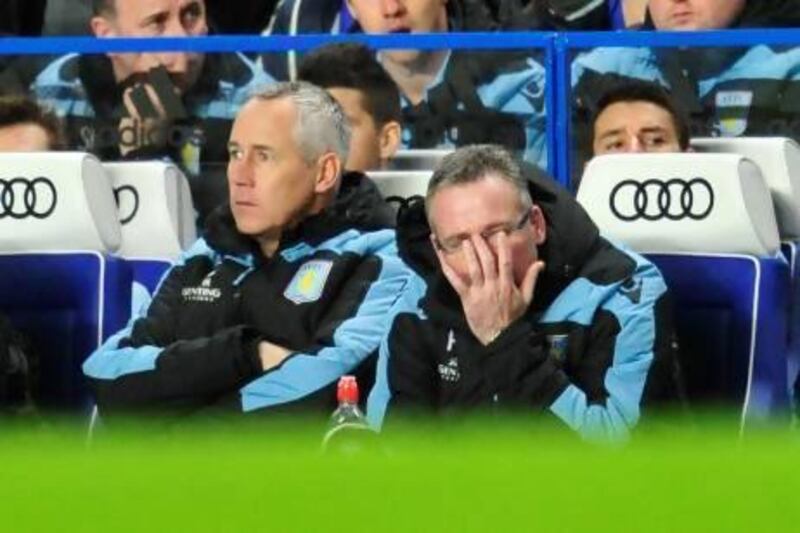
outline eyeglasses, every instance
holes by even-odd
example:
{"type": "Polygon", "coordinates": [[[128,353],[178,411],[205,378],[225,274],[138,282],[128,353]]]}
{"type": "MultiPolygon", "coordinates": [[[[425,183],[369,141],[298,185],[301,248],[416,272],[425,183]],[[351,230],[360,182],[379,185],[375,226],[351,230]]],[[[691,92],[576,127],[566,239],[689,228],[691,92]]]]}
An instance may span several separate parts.
{"type": "MultiPolygon", "coordinates": [[[[480,236],[489,243],[495,242],[493,240],[501,234],[508,236],[524,228],[530,219],[530,211],[526,210],[519,221],[515,223],[502,224],[480,232],[480,236]]],[[[467,235],[459,235],[443,240],[435,239],[436,247],[446,254],[454,254],[460,251],[464,242],[471,238],[467,235]]]]}

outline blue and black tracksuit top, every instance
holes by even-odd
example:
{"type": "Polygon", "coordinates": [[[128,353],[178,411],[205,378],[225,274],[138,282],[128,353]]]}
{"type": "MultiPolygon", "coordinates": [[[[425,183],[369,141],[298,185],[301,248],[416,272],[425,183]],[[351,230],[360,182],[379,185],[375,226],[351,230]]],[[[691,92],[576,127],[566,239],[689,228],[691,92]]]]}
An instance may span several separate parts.
{"type": "Polygon", "coordinates": [[[227,204],[210,217],[206,238],[199,240],[165,275],[150,306],[88,358],[82,367],[94,390],[99,409],[104,417],[116,411],[144,411],[183,415],[210,407],[245,412],[290,405],[328,413],[335,405],[335,387],[339,377],[353,372],[370,378],[380,341],[389,326],[388,314],[408,284],[411,273],[397,256],[393,210],[382,200],[374,184],[361,174],[347,173],[337,201],[324,211],[307,219],[283,236],[277,253],[266,259],[252,240],[238,233],[227,204]],[[258,344],[263,339],[293,351],[281,365],[263,373],[258,354],[258,344]]]}
{"type": "Polygon", "coordinates": [[[437,77],[426,90],[422,101],[414,105],[407,98],[402,98],[402,143],[405,148],[431,149],[485,143],[500,144],[520,155],[527,162],[547,169],[545,71],[542,65],[543,55],[528,51],[522,52],[510,51],[492,52],[469,50],[457,50],[450,52],[437,77]]]}
{"type": "Polygon", "coordinates": [[[547,222],[547,240],[538,252],[547,265],[537,282],[534,299],[527,313],[484,347],[469,330],[459,299],[439,270],[421,201],[403,210],[398,225],[400,253],[418,274],[394,310],[389,334],[381,346],[375,385],[368,400],[368,419],[376,428],[395,415],[424,412],[446,415],[484,409],[537,414],[550,412],[574,430],[587,437],[625,437],[642,416],[644,406],[680,398],[679,376],[665,283],[656,267],[640,256],[617,247],[599,235],[598,229],[572,197],[549,179],[532,177],[530,183],[533,201],[542,208],[547,222]]]}

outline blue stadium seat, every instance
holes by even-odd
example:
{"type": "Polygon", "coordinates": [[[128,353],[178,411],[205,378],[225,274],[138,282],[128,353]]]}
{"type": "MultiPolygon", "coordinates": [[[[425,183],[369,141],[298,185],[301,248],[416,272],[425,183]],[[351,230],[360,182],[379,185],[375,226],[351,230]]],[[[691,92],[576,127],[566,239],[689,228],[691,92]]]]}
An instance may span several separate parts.
{"type": "Polygon", "coordinates": [[[672,293],[676,309],[675,321],[683,356],[681,360],[687,383],[687,390],[694,404],[720,405],[730,400],[742,406],[742,419],[746,421],[785,411],[789,405],[789,392],[787,380],[786,345],[790,296],[790,282],[789,265],[780,260],[742,255],[688,254],[646,254],[661,270],[672,293]]]}
{"type": "Polygon", "coordinates": [[[146,292],[149,298],[155,292],[161,279],[172,264],[171,261],[163,259],[139,259],[131,260],[127,260],[131,269],[134,283],[134,293],[136,290],[136,286],[140,285],[146,292]]]}
{"type": "Polygon", "coordinates": [[[109,336],[124,326],[130,315],[131,272],[127,263],[110,255],[119,246],[120,232],[110,182],[99,161],[92,156],[79,153],[17,154],[0,154],[0,168],[4,169],[0,188],[3,198],[0,220],[0,311],[8,315],[13,325],[27,335],[40,359],[40,399],[45,408],[72,410],[88,407],[89,400],[80,369],[83,360],[109,336]]]}
{"type": "Polygon", "coordinates": [[[661,270],[673,294],[677,332],[690,401],[699,408],[733,404],[740,408],[742,424],[788,412],[787,359],[791,279],[790,265],[780,253],[780,240],[770,193],[755,163],[737,154],[629,154],[596,157],[588,164],[577,197],[606,235],[648,256],[661,270]]]}
{"type": "Polygon", "coordinates": [[[793,139],[778,137],[721,137],[717,138],[692,138],[692,148],[699,152],[724,153],[736,153],[744,156],[756,163],[761,170],[773,198],[781,241],[781,251],[789,263],[792,276],[792,290],[789,329],[788,378],[791,390],[800,369],[800,267],[798,267],[798,250],[800,250],[800,146],[793,139]]]}
{"type": "Polygon", "coordinates": [[[794,385],[800,373],[800,260],[800,241],[794,240],[782,242],[781,247],[782,252],[789,264],[792,282],[790,300],[790,306],[788,336],[788,362],[787,377],[789,385],[790,394],[794,394],[794,385]]]}
{"type": "Polygon", "coordinates": [[[0,253],[0,309],[9,316],[11,322],[31,340],[34,352],[40,359],[40,398],[43,407],[70,410],[88,406],[88,398],[80,368],[85,358],[91,353],[109,336],[124,326],[130,315],[130,287],[131,273],[127,263],[118,258],[92,251],[60,252],[0,253]]]}

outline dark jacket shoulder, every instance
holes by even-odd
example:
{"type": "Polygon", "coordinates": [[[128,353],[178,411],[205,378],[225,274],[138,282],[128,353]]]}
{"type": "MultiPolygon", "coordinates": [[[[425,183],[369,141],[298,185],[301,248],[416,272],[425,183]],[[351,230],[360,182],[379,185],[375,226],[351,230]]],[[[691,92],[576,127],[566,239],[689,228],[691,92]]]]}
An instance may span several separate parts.
{"type": "MultiPolygon", "coordinates": [[[[342,177],[340,189],[335,201],[320,213],[305,220],[296,227],[284,234],[281,243],[281,248],[300,242],[315,245],[348,230],[353,229],[365,232],[394,228],[395,224],[395,214],[393,208],[384,200],[375,184],[365,174],[358,172],[347,172],[342,177]]],[[[258,249],[253,239],[240,233],[236,228],[230,205],[226,203],[213,211],[206,222],[205,237],[210,247],[220,253],[234,255],[259,255],[258,249]]]]}

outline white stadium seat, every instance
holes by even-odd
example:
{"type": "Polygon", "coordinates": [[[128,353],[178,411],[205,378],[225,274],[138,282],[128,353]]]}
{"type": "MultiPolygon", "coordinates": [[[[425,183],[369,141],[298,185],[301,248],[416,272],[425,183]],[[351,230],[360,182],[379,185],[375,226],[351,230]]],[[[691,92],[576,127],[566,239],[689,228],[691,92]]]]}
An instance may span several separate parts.
{"type": "Polygon", "coordinates": [[[599,156],[589,161],[576,197],[606,235],[643,252],[721,252],[749,254],[763,257],[776,255],[780,242],[771,196],[757,165],[739,154],[619,154],[599,156]]]}
{"type": "Polygon", "coordinates": [[[419,171],[432,170],[436,167],[440,160],[453,151],[452,149],[404,149],[398,151],[389,163],[389,170],[406,171],[419,171]]]}
{"type": "Polygon", "coordinates": [[[104,166],[113,183],[114,193],[118,204],[122,235],[122,243],[118,252],[124,258],[147,258],[173,260],[196,240],[195,215],[187,179],[175,165],[159,161],[149,162],[133,162],[105,163],[104,166]]]}
{"type": "Polygon", "coordinates": [[[175,165],[161,161],[104,163],[104,167],[112,180],[122,232],[122,244],[118,253],[129,262],[133,271],[133,285],[132,312],[135,314],[144,309],[151,299],[164,275],[181,253],[196,240],[195,213],[187,178],[175,165]]]}
{"type": "Polygon", "coordinates": [[[428,183],[433,173],[432,171],[370,171],[367,174],[375,183],[383,196],[388,199],[397,198],[405,199],[418,195],[424,197],[427,191],[428,183]]]}
{"type": "Polygon", "coordinates": [[[779,230],[782,238],[790,240],[800,239],[800,146],[792,139],[777,137],[752,138],[741,137],[737,138],[696,138],[691,141],[692,148],[698,152],[711,153],[730,153],[739,154],[755,162],[760,168],[766,183],[772,194],[779,230]]]}
{"type": "Polygon", "coordinates": [[[0,235],[0,251],[58,250],[89,250],[114,253],[121,245],[121,230],[118,222],[112,186],[100,161],[94,156],[79,152],[46,152],[42,153],[0,153],[0,220],[2,224],[0,235]]]}

